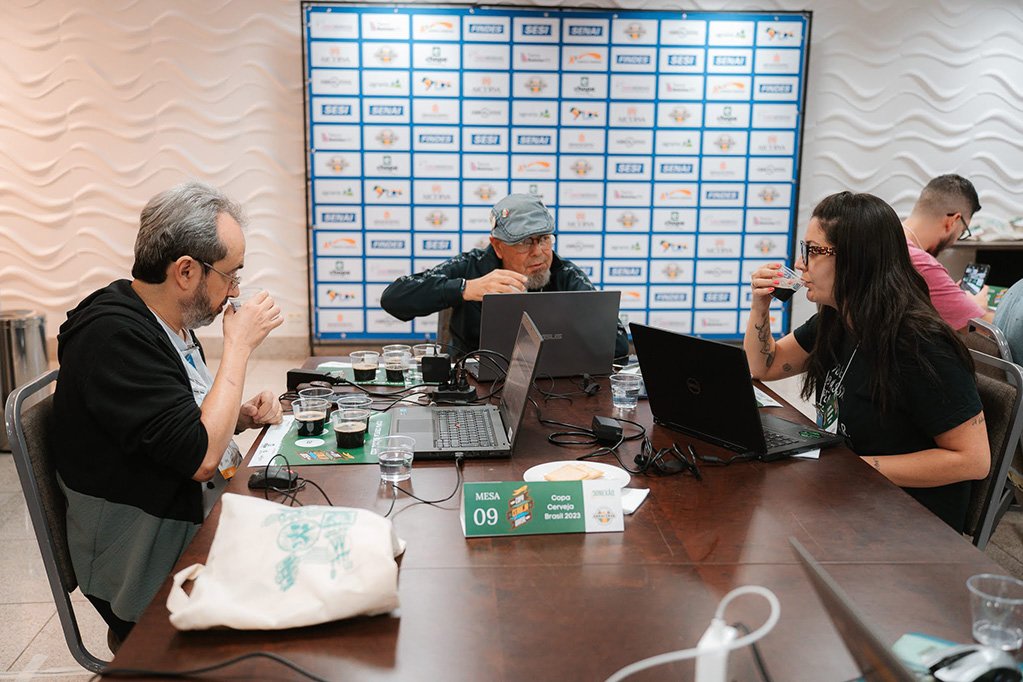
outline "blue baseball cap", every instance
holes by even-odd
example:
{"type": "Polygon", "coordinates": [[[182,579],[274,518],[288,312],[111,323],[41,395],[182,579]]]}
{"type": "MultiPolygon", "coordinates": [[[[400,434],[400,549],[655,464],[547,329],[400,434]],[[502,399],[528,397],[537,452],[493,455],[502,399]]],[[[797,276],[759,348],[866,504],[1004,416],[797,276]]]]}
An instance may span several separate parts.
{"type": "Polygon", "coordinates": [[[490,220],[492,228],[492,236],[506,243],[515,244],[534,236],[550,234],[556,231],[553,216],[538,197],[525,194],[510,194],[501,200],[491,209],[490,220]]]}

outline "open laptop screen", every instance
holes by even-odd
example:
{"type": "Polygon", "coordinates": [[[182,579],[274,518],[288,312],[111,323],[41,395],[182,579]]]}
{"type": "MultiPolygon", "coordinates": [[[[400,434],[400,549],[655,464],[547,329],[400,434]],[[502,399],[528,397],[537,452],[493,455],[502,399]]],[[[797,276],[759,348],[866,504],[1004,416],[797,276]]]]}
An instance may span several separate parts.
{"type": "Polygon", "coordinates": [[[528,400],[528,393],[532,384],[541,348],[542,336],[528,314],[523,312],[514,346],[510,358],[510,363],[498,408],[504,425],[509,443],[513,446],[528,400]]]}

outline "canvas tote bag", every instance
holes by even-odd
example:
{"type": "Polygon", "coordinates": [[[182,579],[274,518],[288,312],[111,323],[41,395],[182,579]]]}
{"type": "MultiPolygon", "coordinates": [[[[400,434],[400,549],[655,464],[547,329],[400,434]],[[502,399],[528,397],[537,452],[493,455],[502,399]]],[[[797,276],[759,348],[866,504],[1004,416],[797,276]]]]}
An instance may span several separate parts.
{"type": "Polygon", "coordinates": [[[171,623],[180,630],[195,630],[223,626],[238,629],[277,629],[305,626],[360,615],[377,615],[398,608],[396,557],[404,551],[406,544],[395,535],[390,521],[365,509],[322,506],[291,507],[254,497],[225,493],[222,497],[221,517],[205,565],[195,564],[176,573],[167,602],[171,623]],[[183,590],[185,581],[194,581],[190,595],[183,590]]]}

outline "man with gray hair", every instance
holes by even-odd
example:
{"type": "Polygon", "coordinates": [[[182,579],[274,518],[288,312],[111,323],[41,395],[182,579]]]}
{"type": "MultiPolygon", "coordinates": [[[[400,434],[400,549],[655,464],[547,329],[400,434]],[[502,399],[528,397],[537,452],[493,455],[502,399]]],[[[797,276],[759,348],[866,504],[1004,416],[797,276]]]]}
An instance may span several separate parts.
{"type": "Polygon", "coordinates": [[[59,481],[67,499],[67,538],[76,575],[83,592],[110,625],[112,648],[126,636],[165,579],[242,459],[231,437],[242,430],[281,421],[281,407],[275,396],[266,390],[241,403],[248,357],[282,320],[279,308],[265,291],[235,309],[227,301],[238,294],[245,249],[242,209],[214,187],[191,181],[156,195],[143,209],[134,250],[133,280],[118,280],[86,297],[67,317],[58,334],[59,377],[54,398],[57,429],[55,458],[59,481]],[[192,329],[210,324],[223,311],[224,352],[215,378],[206,367],[204,353],[192,329]]]}
{"type": "MultiPolygon", "coordinates": [[[[594,290],[593,285],[578,266],[557,256],[553,251],[555,225],[551,213],[537,197],[523,194],[510,194],[492,208],[490,218],[492,228],[489,247],[465,252],[429,270],[399,278],[385,289],[381,297],[381,307],[395,317],[405,321],[453,307],[450,324],[453,347],[462,352],[479,349],[482,300],[485,294],[533,291],[577,291],[594,290]]],[[[614,357],[628,356],[628,340],[623,326],[619,322],[614,357]]]]}
{"type": "Polygon", "coordinates": [[[956,241],[970,236],[969,224],[974,214],[981,208],[976,190],[970,181],[956,174],[946,174],[933,179],[925,186],[910,215],[903,223],[911,260],[914,266],[927,282],[932,303],[940,315],[953,329],[963,330],[971,318],[982,317],[990,321],[994,314],[986,311],[987,287],[973,297],[962,289],[952,280],[947,270],[936,258],[939,254],[956,241]]]}

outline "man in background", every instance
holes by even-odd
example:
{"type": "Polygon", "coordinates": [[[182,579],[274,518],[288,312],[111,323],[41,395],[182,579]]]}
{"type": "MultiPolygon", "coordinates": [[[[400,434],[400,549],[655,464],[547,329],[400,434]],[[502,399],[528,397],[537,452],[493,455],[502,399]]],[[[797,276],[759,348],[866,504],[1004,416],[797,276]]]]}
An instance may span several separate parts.
{"type": "Polygon", "coordinates": [[[940,315],[953,329],[964,330],[971,318],[980,317],[990,321],[994,315],[986,310],[988,290],[985,286],[977,295],[971,295],[960,288],[937,258],[942,251],[956,241],[970,236],[969,224],[974,214],[981,208],[976,190],[970,181],[956,174],[948,174],[934,178],[925,186],[910,215],[903,223],[912,263],[927,282],[932,303],[940,315]]]}
{"type": "Polygon", "coordinates": [[[213,187],[193,181],[156,195],[143,209],[134,250],[133,280],[118,280],[86,297],[68,316],[58,335],[59,376],[54,399],[57,429],[56,467],[67,502],[67,535],[74,571],[82,590],[110,626],[108,641],[114,651],[149,603],[217,499],[242,458],[231,437],[239,431],[281,421],[281,406],[268,390],[242,404],[242,393],[249,356],[282,321],[280,310],[265,291],[235,310],[227,299],[238,294],[245,249],[241,208],[213,187]],[[192,330],[212,323],[223,312],[224,353],[215,378],[206,367],[204,353],[192,330]]]}

